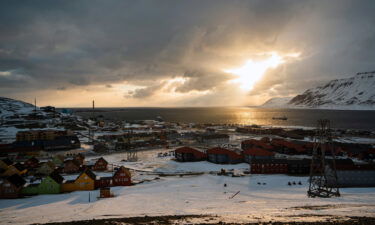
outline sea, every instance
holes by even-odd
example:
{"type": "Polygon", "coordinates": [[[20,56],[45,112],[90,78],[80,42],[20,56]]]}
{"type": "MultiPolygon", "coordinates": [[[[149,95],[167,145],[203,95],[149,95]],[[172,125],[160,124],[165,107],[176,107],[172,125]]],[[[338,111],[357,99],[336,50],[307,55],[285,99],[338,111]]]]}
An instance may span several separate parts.
{"type": "Polygon", "coordinates": [[[87,108],[75,108],[71,109],[74,114],[79,115],[85,118],[101,116],[108,120],[117,121],[153,120],[160,116],[164,121],[172,122],[195,123],[235,124],[248,125],[257,125],[281,127],[304,127],[309,128],[316,127],[318,119],[327,119],[331,121],[331,127],[339,129],[349,129],[375,131],[375,111],[353,110],[335,110],[313,109],[269,109],[253,107],[211,107],[167,108],[145,108],[138,107],[134,108],[97,108],[94,110],[87,108]],[[275,120],[274,117],[286,117],[288,120],[275,120]]]}

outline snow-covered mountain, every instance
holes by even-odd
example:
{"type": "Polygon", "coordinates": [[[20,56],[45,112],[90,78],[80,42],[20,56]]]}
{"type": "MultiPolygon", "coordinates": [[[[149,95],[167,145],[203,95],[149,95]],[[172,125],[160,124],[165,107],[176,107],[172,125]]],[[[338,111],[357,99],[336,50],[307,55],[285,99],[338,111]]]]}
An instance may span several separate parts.
{"type": "Polygon", "coordinates": [[[16,114],[27,114],[31,112],[34,108],[34,106],[33,105],[22,101],[6,98],[4,97],[0,97],[0,117],[7,117],[12,116],[16,114]]]}
{"type": "Polygon", "coordinates": [[[277,98],[272,98],[265,102],[262,106],[262,107],[273,108],[278,108],[283,107],[293,98],[291,97],[281,97],[277,98]]]}
{"type": "Polygon", "coordinates": [[[281,103],[286,100],[282,98],[277,98],[271,99],[262,105],[262,107],[271,107],[294,108],[308,108],[331,109],[369,110],[375,110],[375,71],[369,72],[358,73],[353,77],[345,79],[339,79],[333,80],[322,86],[309,89],[303,93],[294,97],[284,104],[280,104],[276,106],[269,103],[281,103]]]}

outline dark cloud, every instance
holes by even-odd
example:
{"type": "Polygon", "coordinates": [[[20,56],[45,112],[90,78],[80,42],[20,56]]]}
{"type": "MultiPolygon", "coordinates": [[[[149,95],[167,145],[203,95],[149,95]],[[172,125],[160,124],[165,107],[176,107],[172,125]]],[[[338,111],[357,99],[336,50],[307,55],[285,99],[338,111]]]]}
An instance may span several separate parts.
{"type": "Polygon", "coordinates": [[[263,80],[259,81],[250,94],[255,95],[268,91],[276,95],[297,93],[316,83],[361,71],[371,70],[375,69],[375,28],[374,1],[296,1],[290,0],[268,1],[255,0],[251,1],[222,1],[218,0],[206,1],[145,1],[141,0],[115,1],[84,0],[76,1],[12,1],[0,2],[0,72],[14,71],[11,76],[0,76],[0,88],[0,95],[20,94],[21,88],[26,86],[28,90],[68,88],[78,86],[115,84],[124,82],[145,87],[134,90],[129,96],[136,98],[146,98],[161,90],[166,85],[165,80],[180,77],[186,78],[185,82],[174,85],[172,90],[181,93],[210,90],[210,94],[205,97],[205,102],[223,95],[220,87],[230,79],[230,75],[223,73],[223,68],[229,68],[242,62],[247,57],[263,52],[274,51],[286,52],[301,51],[303,59],[286,65],[273,71],[269,71],[263,80]]]}

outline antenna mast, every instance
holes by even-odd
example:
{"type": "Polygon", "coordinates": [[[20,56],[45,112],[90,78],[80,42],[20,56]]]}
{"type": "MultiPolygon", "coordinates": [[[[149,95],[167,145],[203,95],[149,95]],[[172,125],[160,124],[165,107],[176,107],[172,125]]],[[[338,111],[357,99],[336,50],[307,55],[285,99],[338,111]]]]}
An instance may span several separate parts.
{"type": "Polygon", "coordinates": [[[313,152],[312,159],[310,167],[310,176],[309,183],[310,181],[309,189],[307,193],[309,197],[321,197],[328,198],[334,196],[338,197],[340,194],[339,189],[337,183],[337,177],[335,160],[335,156],[333,147],[332,140],[330,125],[330,120],[318,120],[317,128],[316,133],[314,140],[313,152]],[[326,161],[326,150],[330,151],[333,160],[326,161]]]}

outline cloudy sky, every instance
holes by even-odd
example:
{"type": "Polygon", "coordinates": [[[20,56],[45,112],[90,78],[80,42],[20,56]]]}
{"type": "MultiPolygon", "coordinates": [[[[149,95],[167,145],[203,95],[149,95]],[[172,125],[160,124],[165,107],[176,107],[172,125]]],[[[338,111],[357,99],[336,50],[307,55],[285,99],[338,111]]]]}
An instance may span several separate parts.
{"type": "Polygon", "coordinates": [[[92,0],[62,1],[21,1],[12,0],[0,2],[0,95],[30,102],[36,97],[40,105],[72,106],[88,106],[94,98],[98,106],[108,107],[145,106],[231,106],[260,104],[271,97],[291,96],[332,79],[349,77],[358,72],[375,70],[375,1],[316,0],[310,1],[265,1],[261,0],[241,1],[198,0],[180,1],[170,0],[99,1],[92,0]]]}

